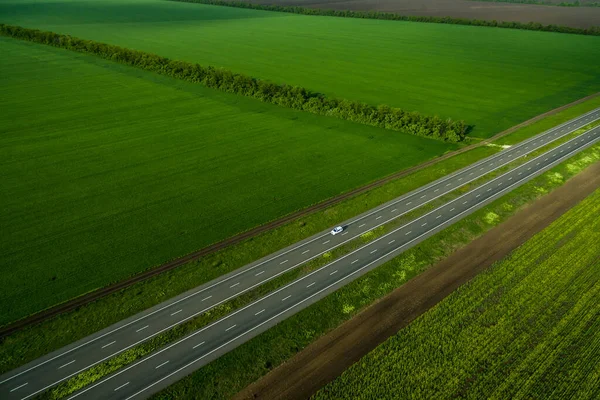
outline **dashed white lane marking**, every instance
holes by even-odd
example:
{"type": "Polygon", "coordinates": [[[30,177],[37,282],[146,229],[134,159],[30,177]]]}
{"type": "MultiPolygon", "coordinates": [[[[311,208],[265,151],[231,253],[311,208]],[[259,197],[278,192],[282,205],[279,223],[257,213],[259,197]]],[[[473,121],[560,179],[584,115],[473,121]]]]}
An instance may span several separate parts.
{"type": "Polygon", "coordinates": [[[347,231],[341,234],[343,236],[347,234],[348,232],[347,231]]]}
{"type": "Polygon", "coordinates": [[[455,209],[456,208],[452,208],[451,210],[450,208],[450,212],[454,211],[455,209]]]}
{"type": "Polygon", "coordinates": [[[353,261],[350,263],[353,264],[359,261],[359,259],[357,259],[353,261]]]}
{"type": "Polygon", "coordinates": [[[288,262],[287,258],[286,260],[285,260],[281,262],[280,261],[280,265],[284,264],[288,262]]]}
{"type": "Polygon", "coordinates": [[[426,221],[425,223],[421,225],[423,227],[427,225],[426,221]]]}
{"type": "Polygon", "coordinates": [[[467,204],[468,201],[464,201],[462,204],[465,205],[463,204],[467,204]]]}
{"type": "Polygon", "coordinates": [[[172,313],[171,312],[171,316],[175,315],[183,311],[182,310],[182,309],[179,310],[172,313]]]}
{"type": "Polygon", "coordinates": [[[330,242],[330,240],[328,240],[322,243],[324,245],[330,242]]]}
{"type": "Polygon", "coordinates": [[[143,327],[135,331],[138,332],[139,332],[149,327],[149,325],[147,325],[143,327]]]}
{"type": "Polygon", "coordinates": [[[458,178],[458,181],[460,181],[464,178],[460,177],[462,178],[458,178]]]}
{"type": "Polygon", "coordinates": [[[439,215],[435,218],[437,219],[441,218],[442,215],[439,215]]]}
{"type": "Polygon", "coordinates": [[[509,181],[513,179],[514,178],[510,177],[508,179],[509,181]]]}
{"type": "Polygon", "coordinates": [[[311,251],[309,250],[305,250],[305,251],[301,253],[303,255],[311,251]]]}
{"type": "Polygon", "coordinates": [[[434,192],[440,191],[439,190],[439,189],[435,189],[434,192]]]}
{"type": "Polygon", "coordinates": [[[492,190],[492,188],[488,188],[487,192],[488,190],[488,192],[492,190]]]}
{"type": "Polygon", "coordinates": [[[413,232],[411,231],[408,232],[404,235],[408,235],[413,232]]]}
{"type": "Polygon", "coordinates": [[[450,186],[451,184],[452,183],[448,183],[447,185],[446,183],[446,186],[450,186]]]}
{"type": "Polygon", "coordinates": [[[230,288],[234,288],[236,286],[240,284],[240,282],[238,282],[230,286],[230,288]]]}
{"type": "Polygon", "coordinates": [[[332,272],[329,274],[332,275],[338,272],[338,270],[336,270],[332,272]]]}
{"type": "Polygon", "coordinates": [[[387,243],[390,244],[391,244],[395,242],[395,240],[391,240],[391,241],[387,243]]]}
{"type": "Polygon", "coordinates": [[[374,250],[369,253],[371,254],[375,254],[373,253],[377,252],[377,249],[374,250]]]}
{"type": "Polygon", "coordinates": [[[261,310],[256,313],[255,312],[255,316],[259,315],[260,314],[266,310],[264,309],[261,310]]]}
{"type": "Polygon", "coordinates": [[[504,182],[500,182],[500,184],[499,182],[497,186],[501,186],[503,183],[504,182]]]}
{"type": "Polygon", "coordinates": [[[391,212],[396,212],[397,210],[398,209],[395,209],[391,210],[391,212]]]}
{"type": "Polygon", "coordinates": [[[360,228],[366,225],[367,224],[362,223],[364,224],[359,225],[359,229],[360,228]]]}
{"type": "Polygon", "coordinates": [[[481,194],[477,194],[476,197],[477,198],[481,196],[481,194]]]}
{"type": "Polygon", "coordinates": [[[193,349],[194,349],[204,344],[205,342],[204,341],[194,346],[193,345],[193,349]]]}
{"type": "Polygon", "coordinates": [[[314,285],[316,282],[314,282],[310,283],[310,284],[306,286],[308,288],[314,285]]]}
{"type": "Polygon", "coordinates": [[[170,362],[168,360],[164,362],[155,367],[155,369],[157,369],[167,364],[168,363],[170,362]]]}
{"type": "MultiPolygon", "coordinates": [[[[204,301],[205,301],[213,297],[212,296],[212,295],[207,297],[203,299],[201,300],[204,301]]],[[[259,275],[261,273],[258,274],[256,275],[259,275]]],[[[263,272],[265,271],[260,272],[262,273],[263,272]]]]}
{"type": "Polygon", "coordinates": [[[103,349],[117,342],[115,341],[113,341],[101,347],[103,349]]]}
{"type": "Polygon", "coordinates": [[[27,385],[28,383],[29,382],[25,383],[21,385],[10,390],[10,392],[13,392],[27,385]]]}
{"type": "Polygon", "coordinates": [[[522,172],[519,172],[518,175],[522,175],[522,172]]]}
{"type": "Polygon", "coordinates": [[[288,296],[282,299],[282,301],[284,301],[290,298],[291,296],[292,295],[288,295],[288,296]]]}
{"type": "Polygon", "coordinates": [[[57,368],[57,369],[61,369],[75,362],[77,360],[73,360],[69,362],[57,368]]]}
{"type": "Polygon", "coordinates": [[[130,383],[128,382],[114,389],[114,391],[116,391],[128,385],[130,383]]]}
{"type": "Polygon", "coordinates": [[[408,202],[408,203],[405,204],[408,205],[412,204],[412,202],[408,202]]]}
{"type": "Polygon", "coordinates": [[[423,195],[419,198],[422,199],[426,197],[426,195],[423,195]]]}
{"type": "Polygon", "coordinates": [[[226,331],[228,331],[236,327],[238,325],[235,324],[225,330],[226,331]]]}

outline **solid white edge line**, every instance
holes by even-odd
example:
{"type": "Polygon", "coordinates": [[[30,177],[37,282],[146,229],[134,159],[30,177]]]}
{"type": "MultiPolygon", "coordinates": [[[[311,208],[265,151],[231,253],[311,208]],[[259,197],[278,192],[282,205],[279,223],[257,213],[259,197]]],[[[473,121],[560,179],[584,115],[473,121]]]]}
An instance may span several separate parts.
{"type": "MultiPolygon", "coordinates": [[[[1,384],[6,382],[64,355],[76,350],[86,345],[94,342],[110,334],[122,329],[178,303],[205,291],[235,277],[252,270],[261,265],[296,249],[313,242],[330,233],[326,232],[324,234],[275,256],[270,259],[257,264],[229,277],[223,279],[209,286],[162,307],[150,313],[144,315],[137,319],[114,329],[64,352],[31,367],[0,382],[1,384]]],[[[441,179],[430,183],[415,192],[407,194],[393,203],[385,205],[384,207],[346,224],[349,225],[367,217],[376,212],[386,209],[399,202],[404,201],[408,198],[433,187],[481,165],[488,162],[501,154],[501,151],[463,169],[456,171],[441,179]]],[[[577,124],[584,117],[596,112],[600,112],[600,107],[581,116],[552,128],[507,149],[511,151],[517,149],[526,144],[538,139],[541,139],[564,126],[571,124],[577,124]]],[[[600,115],[591,121],[583,125],[573,129],[559,137],[561,138],[577,130],[582,128],[590,123],[600,119],[600,115]]],[[[542,147],[551,143],[560,138],[555,138],[537,147],[542,147]]],[[[109,356],[112,357],[131,347],[127,347],[109,356]]],[[[70,376],[53,383],[52,386],[69,378],[70,376]]],[[[97,362],[86,367],[87,369],[106,359],[97,362]]],[[[163,331],[161,331],[144,339],[147,340],[163,331]]],[[[215,307],[228,299],[215,304],[210,307],[215,307]]],[[[436,197],[422,204],[424,205],[436,199],[436,197]]],[[[500,168],[500,166],[487,172],[486,174],[500,168]]],[[[532,148],[532,151],[522,155],[522,157],[536,150],[532,148]]],[[[412,211],[408,209],[405,213],[412,211]]],[[[180,324],[186,320],[178,322],[180,324]]],[[[465,185],[470,182],[469,180],[465,185]]],[[[269,280],[273,279],[272,276],[269,280]]],[[[267,282],[265,281],[260,284],[267,282]]],[[[582,135],[586,133],[585,131],[582,135]]]]}
{"type": "MultiPolygon", "coordinates": [[[[284,286],[256,301],[195,332],[168,346],[129,366],[124,368],[103,380],[96,383],[71,396],[68,400],[70,400],[92,389],[129,370],[159,354],[200,333],[225,320],[266,299],[307,278],[316,273],[317,273],[354,253],[363,249],[362,247],[321,268],[310,273],[289,284],[284,286]]],[[[392,253],[397,251],[423,236],[474,208],[478,207],[483,202],[472,206],[441,224],[382,256],[339,280],[327,287],[304,299],[292,306],[293,307],[313,297],[344,279],[367,267],[392,253]]],[[[290,307],[270,319],[256,326],[221,346],[215,349],[174,372],[164,377],[126,399],[128,400],[133,397],[192,364],[223,347],[231,342],[253,330],[290,309],[290,307]]],[[[531,176],[539,175],[552,167],[564,159],[569,158],[571,154],[577,153],[581,150],[578,148],[554,161],[548,165],[530,175],[531,176]]],[[[499,197],[510,189],[529,177],[527,176],[489,197],[484,200],[484,202],[489,202],[497,197],[499,197]]],[[[403,226],[377,239],[370,243],[371,244],[388,236],[403,228],[403,226]]],[[[596,138],[585,144],[582,149],[591,145],[600,138],[596,138]]],[[[520,166],[520,168],[535,160],[534,159],[520,166]]],[[[470,191],[464,195],[472,194],[470,191]]],[[[584,134],[592,131],[592,129],[584,134]]]]}

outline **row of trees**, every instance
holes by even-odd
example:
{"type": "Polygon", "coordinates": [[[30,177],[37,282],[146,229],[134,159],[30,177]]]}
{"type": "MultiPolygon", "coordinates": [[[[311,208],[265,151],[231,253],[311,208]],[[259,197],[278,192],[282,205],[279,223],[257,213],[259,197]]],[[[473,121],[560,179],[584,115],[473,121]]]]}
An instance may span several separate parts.
{"type": "Polygon", "coordinates": [[[596,26],[588,28],[577,28],[555,25],[545,25],[534,22],[525,23],[515,22],[499,22],[495,20],[484,20],[444,17],[422,16],[412,16],[402,15],[394,13],[370,11],[332,10],[307,8],[295,6],[264,5],[245,2],[221,0],[171,0],[176,1],[196,3],[262,10],[292,13],[307,15],[332,16],[350,18],[377,19],[450,24],[481,26],[554,32],[600,36],[600,27],[596,26]]]}
{"type": "Polygon", "coordinates": [[[85,53],[89,53],[121,63],[192,82],[201,83],[209,87],[258,99],[262,101],[317,114],[331,116],[355,122],[442,140],[450,142],[457,142],[464,139],[467,127],[463,121],[444,120],[436,116],[427,116],[383,105],[378,107],[348,100],[329,98],[300,87],[276,84],[226,70],[202,66],[198,64],[173,60],[153,54],[59,34],[14,26],[0,24],[0,34],[11,37],[45,44],[85,53]]]}

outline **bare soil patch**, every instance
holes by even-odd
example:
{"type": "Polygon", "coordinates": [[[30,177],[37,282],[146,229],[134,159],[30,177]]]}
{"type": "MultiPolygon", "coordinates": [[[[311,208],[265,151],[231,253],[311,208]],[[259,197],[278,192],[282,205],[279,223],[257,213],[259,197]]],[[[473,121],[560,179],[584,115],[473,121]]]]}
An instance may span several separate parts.
{"type": "Polygon", "coordinates": [[[508,254],[600,187],[600,162],[588,168],[548,195],[543,197],[439,263],[408,282],[300,352],[292,359],[274,370],[236,395],[233,399],[305,399],[336,377],[370,351],[449,295],[453,291],[508,254]]]}
{"type": "Polygon", "coordinates": [[[465,0],[246,0],[252,3],[261,4],[275,4],[285,6],[300,6],[310,8],[342,10],[391,12],[404,15],[448,17],[472,19],[523,22],[521,23],[536,22],[546,25],[554,24],[580,28],[587,28],[600,25],[600,7],[557,7],[541,5],[489,2],[481,2],[465,0]]]}

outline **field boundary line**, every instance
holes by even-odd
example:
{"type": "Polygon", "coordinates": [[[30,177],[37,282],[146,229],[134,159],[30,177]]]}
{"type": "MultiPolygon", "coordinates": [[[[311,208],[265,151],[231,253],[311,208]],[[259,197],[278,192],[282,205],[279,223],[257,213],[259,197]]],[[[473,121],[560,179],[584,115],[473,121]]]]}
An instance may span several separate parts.
{"type": "Polygon", "coordinates": [[[230,237],[178,258],[111,285],[101,288],[52,307],[46,309],[22,319],[6,325],[0,328],[0,339],[27,327],[43,322],[61,314],[83,306],[124,289],[135,284],[159,275],[185,264],[257,236],[262,233],[282,226],[299,218],[307,216],[384,185],[394,180],[402,178],[443,161],[471,150],[484,146],[517,130],[532,124],[544,118],[555,114],[571,107],[600,96],[600,92],[593,94],[539,115],[503,131],[491,137],[398,172],[310,206],[283,216],[280,218],[230,237]]]}

